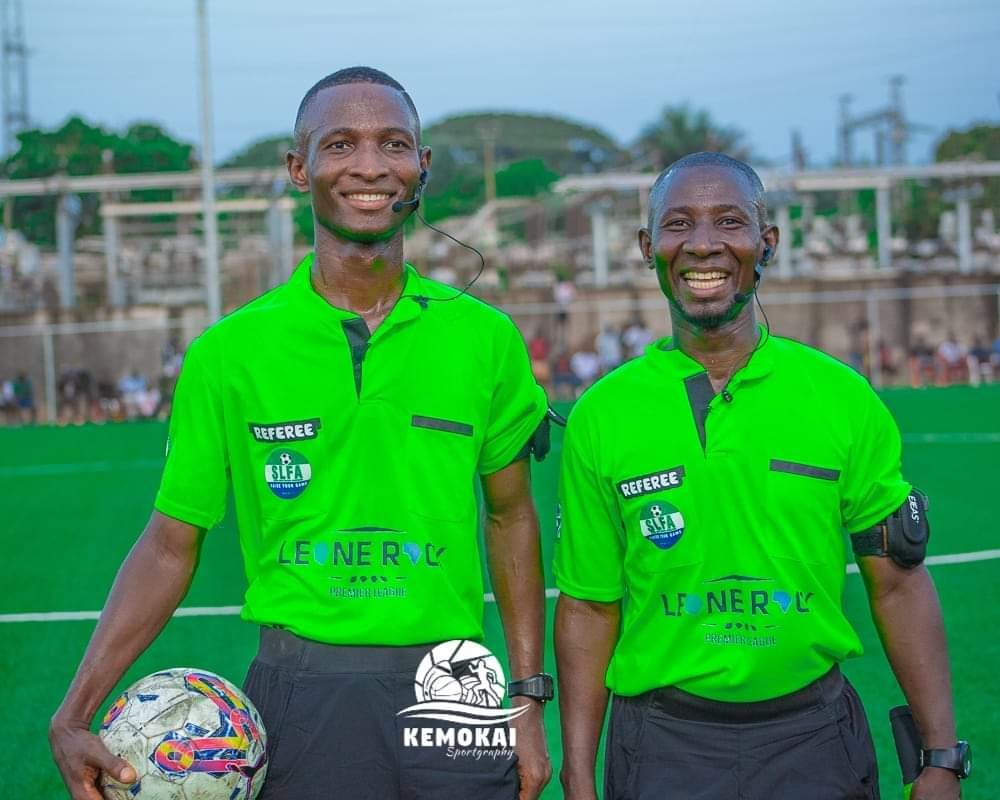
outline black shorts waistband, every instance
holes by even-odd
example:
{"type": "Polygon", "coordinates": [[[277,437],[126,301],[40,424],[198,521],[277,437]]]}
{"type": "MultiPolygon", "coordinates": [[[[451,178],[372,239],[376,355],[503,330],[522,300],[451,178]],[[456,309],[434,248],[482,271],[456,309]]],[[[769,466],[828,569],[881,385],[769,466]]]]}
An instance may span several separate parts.
{"type": "Polygon", "coordinates": [[[410,646],[361,646],[333,645],[302,638],[281,628],[261,627],[260,642],[256,658],[260,662],[269,666],[314,673],[397,673],[414,672],[422,659],[436,643],[410,646]]]}
{"type": "Polygon", "coordinates": [[[750,723],[771,721],[798,715],[822,706],[829,705],[840,697],[845,685],[845,680],[839,668],[836,664],[828,673],[793,693],[762,701],[743,703],[722,702],[700,697],[673,687],[666,687],[651,691],[649,701],[652,707],[672,717],[693,721],[723,723],[750,723]]]}

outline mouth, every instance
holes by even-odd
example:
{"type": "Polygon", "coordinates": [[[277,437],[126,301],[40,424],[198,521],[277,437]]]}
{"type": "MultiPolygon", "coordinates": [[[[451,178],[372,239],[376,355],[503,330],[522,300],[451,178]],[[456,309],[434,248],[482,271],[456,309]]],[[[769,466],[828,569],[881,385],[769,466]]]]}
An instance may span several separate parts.
{"type": "Polygon", "coordinates": [[[695,295],[706,294],[710,294],[727,283],[730,276],[729,273],[718,270],[699,272],[691,271],[681,275],[681,279],[684,283],[695,295]]]}
{"type": "Polygon", "coordinates": [[[344,192],[342,195],[350,206],[363,211],[376,211],[381,210],[389,205],[396,193],[368,191],[356,191],[354,192],[344,192]]]}

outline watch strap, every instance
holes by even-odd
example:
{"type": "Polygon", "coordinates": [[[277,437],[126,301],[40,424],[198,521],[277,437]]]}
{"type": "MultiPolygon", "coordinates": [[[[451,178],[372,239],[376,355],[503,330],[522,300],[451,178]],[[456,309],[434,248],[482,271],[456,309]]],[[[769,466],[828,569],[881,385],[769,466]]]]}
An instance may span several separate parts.
{"type": "Polygon", "coordinates": [[[955,747],[945,748],[923,749],[921,753],[921,766],[947,769],[955,773],[961,780],[968,776],[966,765],[966,760],[968,753],[968,744],[960,741],[955,747]]]}

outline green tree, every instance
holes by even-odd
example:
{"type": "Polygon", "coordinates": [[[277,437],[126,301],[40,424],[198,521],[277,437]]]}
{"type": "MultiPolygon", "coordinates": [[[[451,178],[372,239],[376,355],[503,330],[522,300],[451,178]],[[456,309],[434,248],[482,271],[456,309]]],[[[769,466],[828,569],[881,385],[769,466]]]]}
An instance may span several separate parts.
{"type": "MultiPolygon", "coordinates": [[[[134,123],[122,135],[89,124],[80,117],[72,117],[61,126],[49,131],[34,129],[18,134],[19,149],[5,161],[4,168],[6,178],[19,179],[47,177],[60,173],[75,176],[98,174],[105,172],[128,173],[187,170],[191,168],[193,145],[176,141],[158,126],[150,123],[134,123]]],[[[56,198],[51,196],[15,198],[13,216],[14,226],[30,240],[42,244],[54,244],[56,198]]],[[[83,196],[83,218],[79,233],[92,234],[99,230],[99,218],[96,212],[98,198],[92,194],[83,196]]],[[[132,192],[132,199],[169,199],[169,190],[132,192]]]]}
{"type": "Polygon", "coordinates": [[[543,190],[561,175],[596,172],[617,166],[625,161],[626,154],[612,138],[601,130],[560,117],[498,112],[453,115],[425,128],[422,141],[434,149],[430,180],[424,194],[424,212],[430,221],[453,215],[473,213],[485,200],[484,160],[492,141],[498,196],[533,195],[543,190]]]}
{"type": "Polygon", "coordinates": [[[645,126],[632,148],[633,156],[637,165],[659,171],[686,154],[702,151],[722,152],[744,161],[750,158],[750,151],[744,143],[744,133],[737,128],[721,126],[714,121],[706,110],[692,109],[686,104],[665,107],[655,121],[645,126]]]}

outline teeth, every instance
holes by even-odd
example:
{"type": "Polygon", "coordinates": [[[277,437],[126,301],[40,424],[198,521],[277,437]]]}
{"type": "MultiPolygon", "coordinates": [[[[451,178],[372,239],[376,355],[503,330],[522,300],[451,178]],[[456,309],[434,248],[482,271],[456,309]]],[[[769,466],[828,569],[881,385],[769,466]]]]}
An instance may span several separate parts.
{"type": "Polygon", "coordinates": [[[725,281],[727,276],[726,273],[717,271],[697,274],[690,273],[682,277],[688,284],[694,288],[703,289],[711,289],[722,285],[725,281]]]}
{"type": "Polygon", "coordinates": [[[391,196],[387,193],[351,193],[347,196],[360,201],[371,202],[385,200],[391,196]]]}

